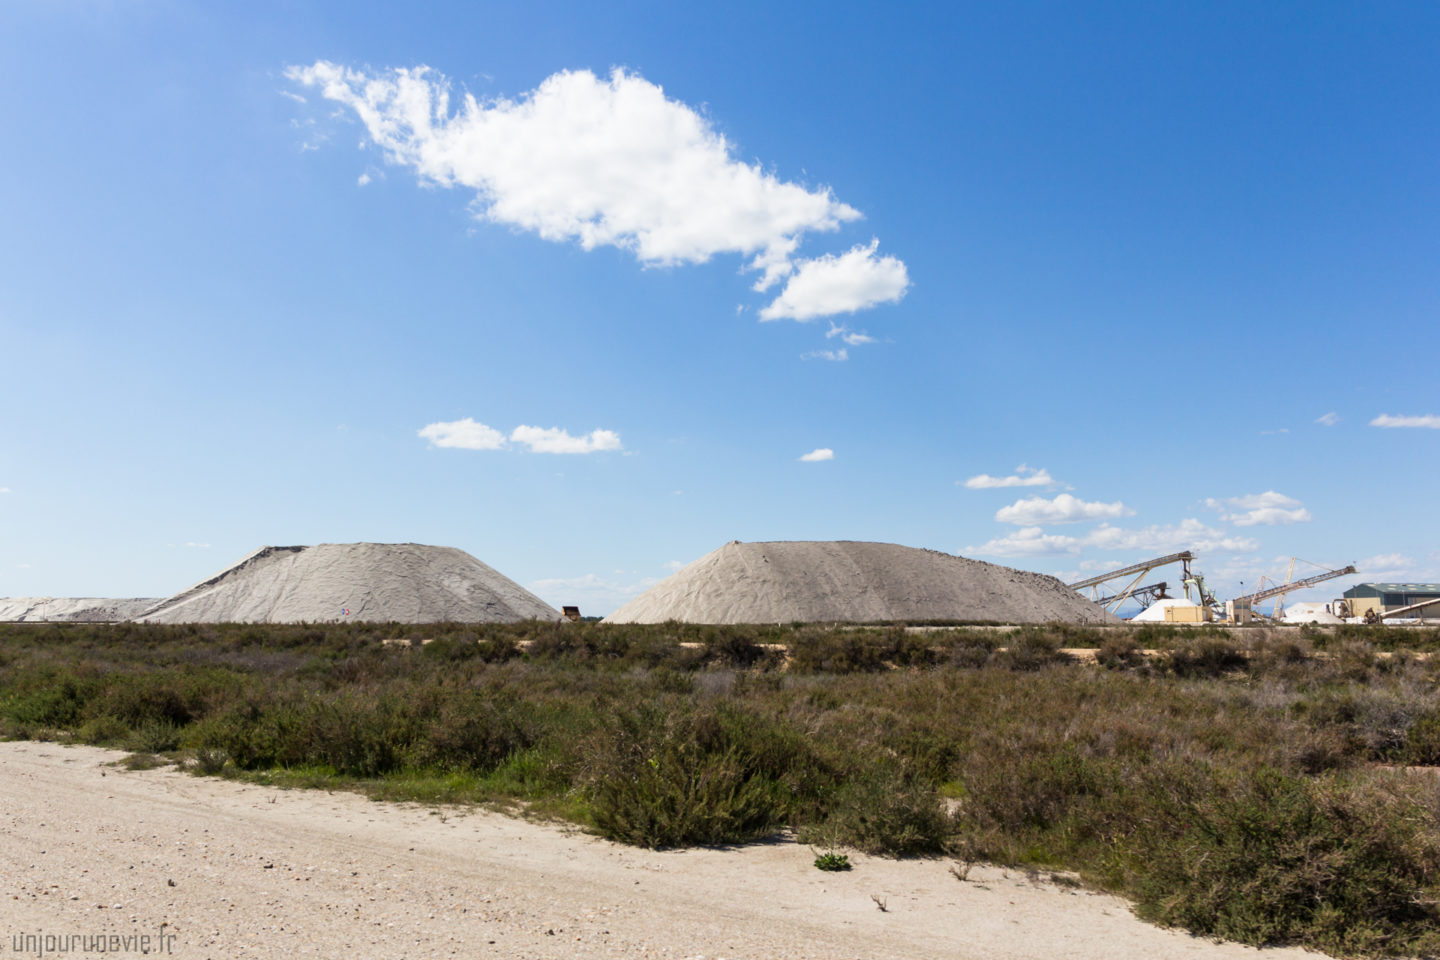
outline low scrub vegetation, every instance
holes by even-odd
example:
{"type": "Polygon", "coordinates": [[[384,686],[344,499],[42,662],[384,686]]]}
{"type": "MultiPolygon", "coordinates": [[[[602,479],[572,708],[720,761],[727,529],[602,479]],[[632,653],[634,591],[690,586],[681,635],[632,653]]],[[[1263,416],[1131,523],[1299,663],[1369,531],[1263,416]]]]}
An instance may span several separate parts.
{"type": "Polygon", "coordinates": [[[1223,631],[949,628],[827,626],[717,627],[526,623],[510,626],[358,624],[282,626],[0,625],[0,733],[12,737],[73,739],[184,761],[193,772],[296,784],[353,785],[384,798],[512,803],[581,823],[607,837],[644,846],[742,843],[788,829],[812,847],[894,855],[945,855],[1077,873],[1091,886],[1130,896],[1143,916],[1202,934],[1258,944],[1297,943],[1346,955],[1433,954],[1440,950],[1440,784],[1405,766],[1440,762],[1440,664],[1401,653],[1383,657],[1365,634],[1249,632],[1243,644],[1223,631]],[[1064,650],[1093,647],[1100,665],[1077,665],[1064,650]]]}

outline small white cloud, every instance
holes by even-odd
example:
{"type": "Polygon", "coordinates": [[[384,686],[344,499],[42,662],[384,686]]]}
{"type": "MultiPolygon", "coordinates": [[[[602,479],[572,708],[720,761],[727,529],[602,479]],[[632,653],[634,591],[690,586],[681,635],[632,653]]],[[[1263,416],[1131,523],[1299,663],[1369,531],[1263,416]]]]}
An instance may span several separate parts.
{"type": "Polygon", "coordinates": [[[1020,529],[1004,537],[993,539],[982,545],[962,548],[961,554],[975,554],[995,556],[1055,556],[1079,554],[1084,546],[1081,540],[1070,536],[1045,534],[1039,526],[1020,529]]]}
{"type": "Polygon", "coordinates": [[[1369,425],[1384,428],[1417,428],[1440,429],[1440,416],[1434,415],[1393,416],[1386,414],[1382,414],[1371,420],[1369,425]]]}
{"type": "Polygon", "coordinates": [[[779,296],[758,314],[762,320],[789,318],[804,321],[820,317],[854,313],[882,303],[896,302],[904,296],[909,286],[908,272],[903,262],[892,256],[877,257],[878,238],[867,245],[858,245],[840,256],[828,254],[818,258],[798,261],[794,272],[779,296]]]}
{"type": "Polygon", "coordinates": [[[290,91],[282,90],[278,91],[280,95],[300,104],[305,104],[309,101],[304,96],[290,91]]]}
{"type": "Polygon", "coordinates": [[[1264,430],[1260,431],[1260,435],[1265,436],[1287,434],[1290,432],[1289,428],[1277,428],[1279,429],[1264,430]]]}
{"type": "Polygon", "coordinates": [[[505,436],[499,431],[468,417],[462,420],[447,422],[439,422],[428,425],[417,432],[419,436],[430,441],[434,446],[472,450],[495,450],[503,448],[505,444],[505,436]]]}
{"type": "Polygon", "coordinates": [[[1057,485],[1046,469],[1032,469],[1021,463],[1014,475],[1003,477],[996,477],[981,473],[962,482],[965,487],[971,489],[985,489],[1019,487],[1053,487],[1057,485]]]}
{"type": "Polygon", "coordinates": [[[1051,499],[1037,497],[1022,499],[997,511],[995,521],[1027,527],[1050,523],[1062,524],[1104,519],[1113,519],[1132,515],[1136,512],[1119,501],[1113,503],[1087,502],[1066,493],[1062,493],[1051,499]]]}
{"type": "Polygon", "coordinates": [[[1325,414],[1317,418],[1314,422],[1322,425],[1328,427],[1335,425],[1341,419],[1337,413],[1332,411],[1325,414]]]}
{"type": "Polygon", "coordinates": [[[208,549],[212,546],[210,543],[189,541],[183,545],[188,548],[208,549]]]}
{"type": "Polygon", "coordinates": [[[817,350],[801,355],[801,359],[821,359],[834,362],[844,362],[848,360],[848,352],[846,348],[841,348],[837,350],[817,350]]]}
{"type": "Polygon", "coordinates": [[[521,425],[512,430],[510,438],[513,442],[524,444],[534,453],[573,454],[585,454],[597,452],[622,450],[619,434],[611,430],[597,429],[586,435],[575,437],[559,427],[545,428],[521,425]]]}
{"type": "Polygon", "coordinates": [[[0,495],[9,494],[13,492],[11,488],[5,487],[0,487],[0,495]]]}
{"type": "Polygon", "coordinates": [[[357,179],[357,185],[362,187],[372,182],[372,178],[368,172],[366,173],[362,173],[357,179]]]}
{"type": "Polygon", "coordinates": [[[829,461],[834,459],[834,451],[829,448],[818,448],[797,458],[803,462],[810,462],[829,461]]]}
{"type": "Polygon", "coordinates": [[[1239,527],[1259,525],[1287,525],[1298,523],[1309,522],[1313,519],[1309,511],[1302,507],[1289,510],[1278,508],[1260,508],[1251,510],[1243,514],[1233,514],[1226,517],[1228,521],[1239,527]]]}
{"type": "Polygon", "coordinates": [[[1271,490],[1258,494],[1251,494],[1225,499],[1207,498],[1203,503],[1210,509],[1222,511],[1237,507],[1241,512],[1225,512],[1221,519],[1241,527],[1259,525],[1286,525],[1311,521],[1312,517],[1299,500],[1271,490]]]}
{"type": "Polygon", "coordinates": [[[664,568],[672,572],[676,572],[683,568],[686,564],[677,560],[671,560],[663,564],[664,568]]]}
{"type": "Polygon", "coordinates": [[[1102,572],[1119,568],[1127,565],[1124,561],[1118,560],[1104,560],[1089,559],[1080,562],[1078,565],[1081,571],[1092,572],[1102,572]]]}

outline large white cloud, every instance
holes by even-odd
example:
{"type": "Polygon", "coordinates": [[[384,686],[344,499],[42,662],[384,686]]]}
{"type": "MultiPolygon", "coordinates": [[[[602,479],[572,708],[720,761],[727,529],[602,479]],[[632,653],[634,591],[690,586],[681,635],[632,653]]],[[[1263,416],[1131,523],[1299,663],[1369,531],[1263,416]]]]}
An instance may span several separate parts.
{"type": "Polygon", "coordinates": [[[1204,552],[1241,552],[1256,550],[1259,542],[1252,538],[1228,535],[1224,530],[1208,526],[1193,518],[1186,518],[1178,524],[1153,525],[1137,529],[1124,529],[1102,524],[1084,537],[1084,545],[1106,550],[1141,550],[1162,553],[1188,549],[1204,552]]]}
{"type": "Polygon", "coordinates": [[[766,314],[802,318],[848,312],[900,296],[908,282],[903,264],[892,257],[874,258],[874,245],[836,257],[796,261],[797,248],[806,232],[832,231],[862,215],[828,190],[783,181],[758,165],[737,161],[732,145],[694,108],[666,97],[661,87],[618,68],[605,80],[586,70],[557,72],[521,98],[481,101],[467,93],[452,110],[449,81],[426,66],[371,72],[319,61],[287,69],[287,77],[354,111],[390,163],[412,168],[424,184],[475,189],[477,217],[529,230],[551,241],[576,241],[586,249],[608,245],[626,249],[647,265],[699,263],[728,252],[750,258],[746,268],[762,274],[754,287],[763,291],[799,270],[766,314]]]}
{"type": "Polygon", "coordinates": [[[576,437],[557,427],[548,428],[520,425],[513,430],[510,439],[527,446],[534,453],[579,454],[621,450],[622,446],[619,435],[614,431],[597,429],[588,434],[576,437]]]}
{"type": "Polygon", "coordinates": [[[899,301],[909,287],[908,272],[903,262],[892,256],[877,256],[878,238],[867,245],[858,245],[842,255],[825,255],[818,258],[800,261],[777,299],[759,312],[762,320],[789,318],[804,321],[819,317],[853,313],[883,303],[899,301]]]}
{"type": "Polygon", "coordinates": [[[434,446],[473,450],[495,450],[504,447],[506,440],[505,435],[500,431],[467,417],[457,421],[431,423],[418,431],[419,436],[430,441],[434,446]]]}
{"type": "Polygon", "coordinates": [[[1212,509],[1225,511],[1229,508],[1238,508],[1239,512],[1225,513],[1222,519],[1240,527],[1260,525],[1285,525],[1312,521],[1312,516],[1299,500],[1271,490],[1258,494],[1252,494],[1224,499],[1207,498],[1204,504],[1212,509]]]}
{"type": "Polygon", "coordinates": [[[981,489],[1023,487],[1052,487],[1058,485],[1045,468],[1036,469],[1021,464],[1017,469],[1015,474],[1003,477],[996,477],[983,473],[964,480],[964,487],[971,489],[981,489]]]}
{"type": "Polygon", "coordinates": [[[995,516],[995,521],[1027,527],[1051,523],[1071,523],[1105,519],[1113,519],[1133,515],[1135,511],[1118,501],[1113,503],[1087,502],[1066,493],[1062,493],[1051,499],[1040,497],[1025,498],[998,510],[995,516]]]}
{"type": "Polygon", "coordinates": [[[1393,416],[1386,414],[1381,414],[1369,422],[1371,426],[1386,428],[1419,428],[1440,429],[1440,416],[1434,415],[1393,416]]]}

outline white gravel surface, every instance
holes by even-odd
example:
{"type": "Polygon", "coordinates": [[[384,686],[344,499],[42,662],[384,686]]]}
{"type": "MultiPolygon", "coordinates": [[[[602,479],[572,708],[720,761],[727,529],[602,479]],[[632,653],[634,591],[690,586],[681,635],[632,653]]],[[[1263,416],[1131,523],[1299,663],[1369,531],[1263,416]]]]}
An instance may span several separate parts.
{"type": "Polygon", "coordinates": [[[561,614],[535,595],[461,549],[415,544],[354,543],[261,548],[219,573],[163,601],[135,619],[145,622],[324,622],[342,620],[417,622],[511,622],[534,618],[557,621],[561,614]]]}
{"type": "Polygon", "coordinates": [[[932,958],[940,960],[1243,958],[1286,960],[1321,956],[1294,949],[1260,951],[1202,940],[1139,923],[1123,901],[977,865],[963,883],[949,873],[949,860],[899,861],[853,855],[851,873],[820,873],[808,848],[791,843],[656,853],[615,845],[570,829],[478,811],[376,803],[354,794],[283,790],[192,776],[174,770],[128,771],[112,765],[122,754],[93,748],[29,742],[0,742],[0,945],[12,950],[17,934],[166,936],[169,955],[185,958],[631,958],[862,958],[932,958]]]}
{"type": "Polygon", "coordinates": [[[961,620],[1030,623],[1057,621],[1073,623],[1115,623],[1120,621],[1055,578],[929,550],[884,543],[844,541],[789,541],[746,543],[735,540],[687,566],[608,616],[605,621],[651,623],[671,620],[706,624],[910,620],[961,620]]]}

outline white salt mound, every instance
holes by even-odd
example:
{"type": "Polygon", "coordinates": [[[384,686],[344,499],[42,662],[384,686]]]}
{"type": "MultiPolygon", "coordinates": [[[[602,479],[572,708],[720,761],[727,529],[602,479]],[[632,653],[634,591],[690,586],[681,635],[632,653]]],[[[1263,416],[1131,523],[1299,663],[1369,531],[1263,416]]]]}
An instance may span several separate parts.
{"type": "Polygon", "coordinates": [[[1107,623],[1119,620],[1053,577],[981,562],[935,551],[884,543],[843,541],[742,543],[736,540],[694,562],[605,618],[608,623],[651,623],[672,620],[710,624],[747,623],[961,620],[965,621],[1107,623]]]}
{"type": "Polygon", "coordinates": [[[1342,624],[1344,620],[1327,610],[1324,602],[1311,602],[1307,601],[1292,604],[1286,607],[1282,619],[1283,623],[1294,624],[1312,623],[1321,624],[1342,624]]]}
{"type": "Polygon", "coordinates": [[[135,619],[144,622],[242,622],[273,623],[351,620],[411,622],[511,622],[534,618],[556,620],[560,614],[526,589],[460,549],[414,544],[355,543],[306,546],[262,547],[229,568],[152,607],[135,619]]]}
{"type": "Polygon", "coordinates": [[[21,622],[111,622],[125,620],[135,616],[158,603],[159,598],[127,598],[123,599],[97,598],[20,597],[16,598],[0,598],[0,621],[21,622]]]}
{"type": "Polygon", "coordinates": [[[1170,607],[1196,607],[1200,605],[1187,599],[1164,598],[1156,601],[1144,610],[1133,617],[1131,622],[1166,622],[1165,610],[1170,607]]]}

